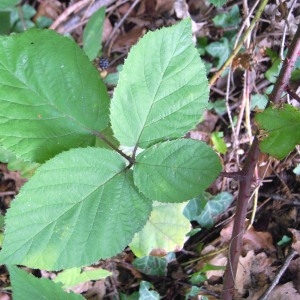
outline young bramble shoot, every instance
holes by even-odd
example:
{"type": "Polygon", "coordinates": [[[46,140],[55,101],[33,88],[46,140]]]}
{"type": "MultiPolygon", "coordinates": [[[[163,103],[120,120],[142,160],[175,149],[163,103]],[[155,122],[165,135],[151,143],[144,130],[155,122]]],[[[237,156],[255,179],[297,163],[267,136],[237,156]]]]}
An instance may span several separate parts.
{"type": "Polygon", "coordinates": [[[34,175],[22,188],[7,213],[5,235],[0,261],[4,264],[21,264],[29,267],[52,270],[86,266],[102,258],[111,257],[122,251],[146,223],[151,213],[153,201],[170,202],[183,202],[200,194],[211,184],[221,170],[221,162],[217,154],[207,145],[200,141],[185,139],[184,135],[196,125],[207,105],[209,89],[204,67],[193,44],[190,20],[185,20],[176,25],[146,34],[130,52],[122,70],[110,107],[110,119],[114,136],[123,147],[133,147],[132,158],[120,151],[106,134],[109,120],[109,97],[102,80],[88,58],[74,42],[50,30],[32,30],[8,37],[0,37],[0,124],[3,129],[0,133],[0,144],[23,159],[42,163],[34,175]],[[104,149],[102,144],[96,142],[96,136],[108,144],[111,149],[104,149]],[[145,149],[137,155],[139,148],[145,149]]]}

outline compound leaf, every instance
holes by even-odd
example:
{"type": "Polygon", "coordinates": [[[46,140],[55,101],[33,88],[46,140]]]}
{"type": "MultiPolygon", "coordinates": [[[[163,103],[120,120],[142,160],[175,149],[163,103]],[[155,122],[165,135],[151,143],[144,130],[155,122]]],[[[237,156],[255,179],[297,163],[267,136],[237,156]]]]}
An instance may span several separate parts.
{"type": "Polygon", "coordinates": [[[260,147],[261,151],[269,154],[280,160],[287,156],[295,147],[296,145],[300,144],[300,111],[296,108],[290,105],[286,104],[281,107],[271,107],[267,108],[264,112],[257,114],[255,118],[261,130],[261,138],[260,147]]]}
{"type": "Polygon", "coordinates": [[[118,85],[114,92],[114,96],[111,105],[111,118],[112,128],[117,139],[125,146],[133,146],[137,145],[141,148],[145,148],[157,142],[170,138],[179,138],[195,126],[207,104],[209,92],[205,69],[193,44],[191,32],[191,20],[185,20],[176,25],[146,34],[137,45],[132,48],[120,74],[118,85]]]}
{"type": "Polygon", "coordinates": [[[152,251],[157,251],[165,253],[173,251],[177,251],[181,249],[185,241],[185,236],[191,228],[190,222],[184,217],[182,213],[185,203],[157,203],[153,208],[150,217],[145,226],[141,231],[136,234],[130,246],[132,250],[137,257],[141,257],[150,255],[152,251]]]}
{"type": "Polygon", "coordinates": [[[42,299],[49,300],[53,299],[62,300],[83,300],[84,298],[80,295],[76,294],[72,292],[68,293],[63,290],[61,284],[55,283],[53,281],[44,278],[40,279],[37,278],[23,270],[11,265],[12,266],[7,266],[10,274],[10,278],[13,291],[13,299],[19,300],[36,299],[42,299]]]}
{"type": "Polygon", "coordinates": [[[50,270],[57,270],[88,265],[102,258],[110,257],[123,250],[133,237],[136,232],[144,226],[150,214],[151,208],[151,202],[138,193],[133,184],[132,171],[126,170],[125,160],[118,154],[107,149],[93,148],[77,148],[62,153],[47,162],[39,168],[34,176],[23,187],[20,193],[12,203],[6,217],[6,228],[3,247],[0,257],[1,262],[7,264],[21,264],[29,267],[50,270]]]}
{"type": "Polygon", "coordinates": [[[108,93],[97,72],[81,49],[71,40],[58,34],[53,31],[32,29],[22,33],[0,38],[0,124],[1,128],[0,145],[26,160],[31,160],[37,162],[43,162],[63,151],[75,147],[94,145],[95,141],[94,131],[100,131],[107,127],[108,121],[108,93]]]}
{"type": "Polygon", "coordinates": [[[207,188],[215,179],[221,170],[221,165],[220,160],[216,153],[204,142],[188,139],[181,139],[179,140],[169,141],[157,144],[144,151],[137,156],[134,171],[134,179],[135,183],[141,192],[150,199],[157,200],[163,202],[181,202],[186,201],[198,195],[207,188]]]}

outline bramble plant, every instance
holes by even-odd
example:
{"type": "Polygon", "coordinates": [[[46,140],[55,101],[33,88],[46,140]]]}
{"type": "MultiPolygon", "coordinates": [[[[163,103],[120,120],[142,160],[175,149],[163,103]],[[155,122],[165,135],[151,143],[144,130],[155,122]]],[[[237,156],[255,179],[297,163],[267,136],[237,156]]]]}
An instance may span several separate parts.
{"type": "Polygon", "coordinates": [[[186,201],[200,194],[212,183],[221,170],[221,162],[217,154],[204,142],[183,138],[184,134],[196,125],[207,105],[209,89],[204,67],[193,44],[190,20],[184,20],[177,25],[146,34],[130,51],[111,101],[98,73],[82,50],[72,41],[52,31],[32,29],[23,33],[0,38],[0,58],[1,73],[0,106],[1,146],[27,161],[41,164],[32,178],[24,185],[8,211],[5,220],[6,225],[3,246],[0,256],[1,263],[9,265],[20,264],[33,268],[56,270],[89,265],[103,258],[111,257],[120,252],[129,244],[135,234],[143,228],[151,212],[153,200],[176,203],[186,201]],[[109,127],[109,118],[115,139],[102,133],[109,127]],[[132,149],[130,153],[119,150],[119,144],[132,149]]]}

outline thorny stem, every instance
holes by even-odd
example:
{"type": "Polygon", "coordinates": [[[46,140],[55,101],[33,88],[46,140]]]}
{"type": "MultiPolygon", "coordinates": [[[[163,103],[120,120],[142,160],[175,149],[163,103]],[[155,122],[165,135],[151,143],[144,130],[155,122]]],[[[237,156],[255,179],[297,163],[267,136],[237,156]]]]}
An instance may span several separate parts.
{"type": "MultiPolygon", "coordinates": [[[[260,153],[257,136],[257,133],[249,150],[246,161],[241,173],[244,177],[241,178],[236,210],[231,241],[229,248],[229,253],[227,265],[224,277],[224,282],[223,286],[222,299],[229,300],[233,298],[234,288],[234,283],[238,264],[242,246],[242,241],[244,230],[247,211],[248,201],[251,194],[251,186],[253,179],[253,175],[258,159],[260,153]]],[[[279,103],[281,99],[282,94],[288,85],[290,77],[296,61],[300,54],[300,26],[299,26],[290,46],[279,75],[272,92],[270,95],[269,100],[274,103],[279,103]]]]}
{"type": "Polygon", "coordinates": [[[248,37],[252,31],[254,27],[260,18],[261,15],[265,7],[268,2],[268,0],[262,0],[262,1],[260,5],[257,10],[257,12],[252,21],[250,25],[245,32],[242,38],[235,48],[233,50],[231,54],[224,64],[223,65],[214,75],[209,81],[210,86],[212,86],[220,76],[226,68],[230,65],[232,61],[236,56],[242,47],[245,41],[248,37]]]}
{"type": "Polygon", "coordinates": [[[122,151],[119,149],[105,137],[102,133],[97,131],[93,131],[93,134],[102,140],[107,144],[114,150],[117,152],[127,160],[129,161],[131,167],[134,163],[134,158],[127,155],[122,151]]]}

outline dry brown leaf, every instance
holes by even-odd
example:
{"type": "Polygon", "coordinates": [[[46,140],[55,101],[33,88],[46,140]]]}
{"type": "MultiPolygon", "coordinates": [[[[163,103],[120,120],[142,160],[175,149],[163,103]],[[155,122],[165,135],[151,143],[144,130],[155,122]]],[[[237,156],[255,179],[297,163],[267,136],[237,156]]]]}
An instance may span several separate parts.
{"type": "Polygon", "coordinates": [[[292,275],[293,281],[294,286],[299,293],[300,293],[300,257],[296,259],[292,260],[289,266],[289,271],[290,271],[292,275]]]}
{"type": "Polygon", "coordinates": [[[261,232],[255,231],[253,227],[252,227],[248,230],[247,230],[243,237],[244,245],[244,249],[249,251],[250,250],[255,250],[266,249],[272,252],[276,251],[276,249],[274,245],[273,244],[273,239],[270,233],[268,232],[261,232]]]}
{"type": "Polygon", "coordinates": [[[62,5],[59,1],[55,0],[42,0],[44,1],[40,1],[40,3],[38,7],[37,12],[33,19],[35,21],[40,17],[42,16],[47,17],[53,20],[55,20],[62,12],[62,5]]]}
{"type": "Polygon", "coordinates": [[[237,292],[241,295],[243,295],[245,290],[245,286],[248,287],[251,283],[251,275],[250,277],[251,267],[252,263],[255,258],[253,249],[252,251],[248,251],[245,257],[240,256],[235,282],[235,286],[237,290],[237,292]]]}
{"type": "MultiPolygon", "coordinates": [[[[216,266],[226,266],[227,262],[227,258],[223,253],[219,253],[213,258],[209,261],[209,264],[216,266]]],[[[218,281],[218,279],[224,275],[224,270],[212,270],[206,272],[206,275],[210,283],[215,282],[213,281],[218,281]]]]}
{"type": "Polygon", "coordinates": [[[293,237],[293,242],[291,246],[294,250],[298,252],[299,255],[300,253],[300,231],[295,229],[290,229],[288,230],[292,233],[293,237]]]}
{"type": "Polygon", "coordinates": [[[122,35],[118,36],[113,45],[112,48],[111,52],[115,52],[128,51],[130,47],[137,43],[138,39],[143,36],[144,32],[144,28],[140,28],[136,27],[135,28],[128,32],[122,35]]]}
{"type": "MultiPolygon", "coordinates": [[[[264,249],[268,250],[272,252],[276,250],[276,249],[273,244],[273,240],[271,234],[267,232],[259,232],[257,231],[252,227],[244,233],[243,238],[243,249],[247,251],[264,249]]],[[[233,219],[227,226],[222,229],[220,233],[221,239],[223,243],[227,243],[230,241],[232,232],[233,224],[233,219]]],[[[246,228],[247,224],[245,224],[246,228]]]]}
{"type": "Polygon", "coordinates": [[[281,285],[277,286],[268,297],[268,300],[300,300],[300,295],[296,290],[294,287],[292,282],[288,282],[288,283],[281,285]]]}
{"type": "Polygon", "coordinates": [[[112,26],[110,21],[109,18],[105,18],[103,26],[102,41],[104,43],[108,40],[111,35],[113,30],[113,26],[112,26]]]}

